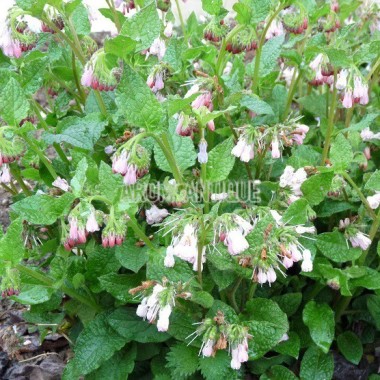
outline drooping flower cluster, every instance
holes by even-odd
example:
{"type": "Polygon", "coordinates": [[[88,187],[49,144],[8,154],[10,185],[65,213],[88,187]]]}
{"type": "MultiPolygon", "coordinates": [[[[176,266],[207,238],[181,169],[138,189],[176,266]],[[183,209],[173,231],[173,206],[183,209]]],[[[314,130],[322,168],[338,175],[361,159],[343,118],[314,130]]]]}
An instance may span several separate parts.
{"type": "Polygon", "coordinates": [[[185,287],[181,283],[175,284],[170,283],[164,278],[161,284],[151,281],[143,282],[141,286],[132,289],[128,292],[133,295],[138,294],[142,296],[142,300],[137,308],[136,313],[137,315],[150,323],[157,323],[157,330],[161,332],[166,332],[169,327],[169,318],[175,306],[176,299],[177,297],[185,299],[191,298],[191,293],[185,291],[185,287]]]}
{"type": "Polygon", "coordinates": [[[158,64],[160,65],[155,65],[152,69],[147,79],[147,85],[151,88],[154,93],[156,93],[161,90],[165,87],[164,81],[168,74],[168,69],[166,65],[158,64]]]}
{"type": "Polygon", "coordinates": [[[214,19],[210,21],[210,23],[205,27],[204,32],[204,37],[205,39],[215,43],[220,42],[223,38],[227,34],[228,30],[227,26],[224,23],[224,21],[219,21],[215,19],[214,19]]]}
{"type": "Polygon", "coordinates": [[[113,91],[117,85],[120,71],[118,67],[109,68],[108,63],[106,58],[106,54],[103,49],[99,49],[98,51],[93,54],[90,60],[86,63],[81,79],[81,84],[86,87],[90,87],[95,90],[104,91],[113,91]]]}
{"type": "Polygon", "coordinates": [[[125,145],[119,148],[113,156],[112,159],[112,168],[113,172],[121,174],[124,178],[124,184],[128,186],[136,183],[138,179],[144,176],[148,171],[150,163],[150,159],[148,151],[142,146],[137,144],[130,149],[125,145]]]}
{"type": "Polygon", "coordinates": [[[20,58],[23,52],[29,51],[35,47],[38,38],[37,34],[42,31],[42,25],[39,20],[29,15],[24,14],[24,11],[20,8],[15,6],[10,9],[5,20],[0,27],[0,46],[4,54],[5,55],[11,58],[20,58]]]}
{"type": "Polygon", "coordinates": [[[20,139],[14,137],[12,140],[9,140],[4,137],[3,132],[7,127],[3,127],[0,131],[0,183],[6,184],[11,182],[11,176],[9,164],[13,162],[17,161],[22,154],[24,149],[24,146],[20,139]]]}
{"type": "Polygon", "coordinates": [[[183,113],[182,113],[178,115],[178,120],[176,128],[176,133],[181,136],[188,136],[192,138],[194,138],[194,133],[198,132],[198,124],[195,118],[190,116],[183,113]]]}
{"type": "Polygon", "coordinates": [[[0,291],[1,289],[1,297],[3,298],[10,297],[16,295],[16,297],[19,293],[20,285],[21,283],[19,271],[17,269],[7,266],[5,268],[4,275],[2,275],[1,282],[0,291]]]}
{"type": "Polygon", "coordinates": [[[95,208],[90,204],[85,202],[81,202],[72,210],[68,218],[69,222],[69,229],[68,234],[64,225],[63,227],[62,238],[62,242],[64,247],[67,251],[71,251],[75,246],[86,243],[88,234],[98,231],[100,229],[98,221],[100,218],[97,214],[95,208]]]}
{"type": "Polygon", "coordinates": [[[234,54],[238,54],[244,51],[248,52],[257,48],[257,36],[254,28],[247,26],[236,34],[232,38],[226,45],[226,50],[234,54]]]}
{"type": "Polygon", "coordinates": [[[294,119],[282,124],[278,124],[271,127],[268,126],[256,127],[249,125],[244,126],[238,129],[240,135],[237,143],[231,153],[242,161],[247,162],[253,159],[256,153],[261,154],[270,148],[273,160],[281,157],[281,153],[284,147],[292,146],[294,143],[300,146],[303,142],[309,129],[309,127],[303,124],[298,123],[298,119],[294,119]]]}
{"type": "Polygon", "coordinates": [[[238,255],[245,251],[245,250],[249,248],[249,244],[245,237],[253,230],[254,226],[240,216],[236,214],[232,213],[226,213],[221,216],[217,218],[214,223],[214,239],[213,243],[215,246],[219,240],[224,243],[228,250],[229,254],[233,255],[238,255]]]}
{"type": "Polygon", "coordinates": [[[354,70],[343,69],[338,73],[336,86],[338,90],[341,90],[342,107],[347,108],[351,108],[355,103],[359,103],[362,105],[368,104],[369,100],[369,92],[368,85],[363,77],[357,70],[353,71],[354,70]]]}
{"type": "Polygon", "coordinates": [[[111,248],[116,245],[118,246],[122,245],[125,239],[127,232],[127,222],[129,218],[126,214],[113,215],[112,212],[109,216],[105,217],[105,221],[106,225],[102,232],[102,246],[105,248],[111,248]]]}
{"type": "Polygon", "coordinates": [[[358,247],[363,250],[367,250],[371,245],[371,241],[369,237],[365,234],[359,230],[358,226],[354,224],[355,223],[348,218],[339,221],[339,229],[344,232],[345,237],[351,243],[352,247],[356,248],[358,247]]]}
{"type": "MultiPolygon", "coordinates": [[[[206,259],[205,255],[206,251],[206,247],[202,247],[201,258],[201,263],[198,262],[199,251],[198,240],[198,224],[194,221],[184,225],[184,227],[179,227],[175,233],[173,233],[171,244],[167,248],[164,263],[165,267],[172,267],[175,265],[175,261],[174,256],[178,257],[183,260],[188,262],[193,265],[193,270],[198,271],[199,264],[203,270],[203,264],[206,259]]],[[[174,219],[170,219],[166,224],[173,223],[174,219]]]]}
{"type": "Polygon", "coordinates": [[[306,12],[303,8],[298,8],[294,6],[290,6],[281,12],[282,20],[283,25],[286,30],[294,34],[301,34],[305,32],[308,27],[308,20],[306,12]]]}
{"type": "Polygon", "coordinates": [[[276,211],[261,207],[249,211],[255,224],[252,234],[255,234],[255,229],[259,227],[260,233],[260,240],[256,237],[255,244],[250,246],[248,251],[242,253],[239,257],[239,264],[244,267],[250,267],[253,269],[252,280],[260,284],[270,284],[276,281],[277,277],[276,270],[283,274],[283,269],[287,269],[293,266],[297,262],[302,262],[301,269],[306,272],[312,271],[313,266],[312,261],[311,252],[302,245],[299,240],[303,234],[315,233],[314,226],[307,227],[302,225],[285,225],[280,214],[276,211]]]}
{"type": "Polygon", "coordinates": [[[248,340],[253,337],[248,332],[248,328],[239,324],[231,324],[226,321],[224,314],[219,310],[217,314],[213,319],[209,318],[202,321],[198,328],[193,334],[195,337],[202,336],[202,345],[199,353],[206,357],[214,356],[218,350],[227,350],[231,356],[230,368],[237,370],[241,368],[241,364],[248,361],[248,340]]]}
{"type": "Polygon", "coordinates": [[[148,50],[147,55],[147,59],[149,55],[153,55],[157,56],[158,60],[161,61],[165,55],[166,51],[166,44],[164,40],[159,37],[155,39],[152,44],[148,50]]]}
{"type": "MultiPolygon", "coordinates": [[[[62,30],[64,27],[64,22],[61,15],[59,13],[56,8],[48,4],[45,4],[44,9],[44,15],[58,30],[62,30]]],[[[50,26],[44,23],[42,25],[42,31],[47,33],[51,33],[53,34],[57,32],[50,26]]]]}
{"type": "Polygon", "coordinates": [[[320,53],[310,62],[309,66],[313,73],[314,77],[309,83],[314,86],[317,86],[325,84],[332,85],[334,81],[334,71],[326,54],[320,53]]]}
{"type": "Polygon", "coordinates": [[[303,182],[307,179],[307,175],[306,171],[302,168],[296,170],[291,166],[287,165],[283,173],[280,178],[280,184],[279,182],[280,187],[286,189],[290,189],[290,193],[287,195],[288,203],[292,203],[298,199],[303,195],[301,190],[301,186],[303,182]]]}

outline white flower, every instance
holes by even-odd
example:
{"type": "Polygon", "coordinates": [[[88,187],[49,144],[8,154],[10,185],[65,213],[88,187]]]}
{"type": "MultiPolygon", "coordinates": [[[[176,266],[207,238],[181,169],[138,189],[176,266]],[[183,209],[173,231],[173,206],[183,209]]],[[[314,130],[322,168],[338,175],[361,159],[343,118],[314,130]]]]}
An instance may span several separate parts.
{"type": "Polygon", "coordinates": [[[208,357],[212,356],[213,352],[213,347],[215,343],[215,341],[211,339],[208,339],[204,345],[202,349],[202,354],[204,357],[208,357]]]}
{"type": "Polygon", "coordinates": [[[60,178],[62,177],[57,177],[52,183],[52,185],[66,192],[69,191],[70,187],[65,179],[60,178]]]}
{"type": "Polygon", "coordinates": [[[242,231],[239,229],[234,229],[227,232],[226,237],[224,241],[224,243],[228,248],[229,253],[232,255],[237,255],[241,253],[246,250],[249,246],[248,242],[243,235],[242,231]]]}
{"type": "Polygon", "coordinates": [[[267,276],[266,272],[264,272],[260,267],[258,270],[257,277],[257,281],[259,284],[263,284],[267,282],[267,276]]]}
{"type": "Polygon", "coordinates": [[[244,137],[240,137],[237,143],[233,149],[232,148],[231,154],[235,156],[236,157],[240,158],[241,161],[246,162],[254,158],[254,148],[253,144],[248,144],[244,137]]]}
{"type": "Polygon", "coordinates": [[[99,231],[99,229],[100,229],[97,221],[96,218],[95,212],[92,211],[90,215],[87,220],[86,225],[86,229],[88,232],[92,232],[99,231]]]}
{"type": "Polygon", "coordinates": [[[149,210],[146,210],[146,220],[149,225],[160,223],[163,219],[169,215],[169,214],[168,210],[164,209],[159,209],[157,206],[153,205],[152,206],[149,210]]]}
{"type": "Polygon", "coordinates": [[[164,30],[164,35],[168,38],[170,38],[172,36],[173,32],[173,24],[172,22],[168,22],[164,30]]]}
{"type": "Polygon", "coordinates": [[[371,244],[371,241],[368,236],[359,231],[353,236],[349,238],[350,241],[353,247],[359,247],[363,250],[367,250],[371,244]]]}
{"type": "Polygon", "coordinates": [[[340,71],[340,72],[337,76],[336,88],[339,90],[342,90],[346,88],[347,84],[347,80],[349,73],[350,72],[346,69],[344,69],[340,71]]]}
{"type": "Polygon", "coordinates": [[[293,177],[294,173],[294,168],[291,166],[287,165],[283,173],[280,177],[280,187],[284,187],[289,186],[292,182],[293,177]]]}
{"type": "Polygon", "coordinates": [[[195,84],[187,91],[187,92],[184,97],[185,98],[191,97],[193,95],[199,92],[200,92],[200,88],[199,85],[195,84]]]}
{"type": "Polygon", "coordinates": [[[4,183],[6,184],[11,182],[11,176],[10,172],[9,167],[7,164],[3,164],[0,168],[0,183],[4,183]]]}
{"type": "Polygon", "coordinates": [[[270,210],[271,217],[272,216],[275,220],[277,225],[283,225],[282,218],[282,216],[275,210],[270,210]]]}
{"type": "Polygon", "coordinates": [[[275,282],[277,278],[277,276],[275,270],[271,267],[270,267],[267,272],[266,274],[267,276],[267,280],[269,284],[270,286],[270,284],[275,282]]]}
{"type": "Polygon", "coordinates": [[[225,69],[224,67],[223,75],[224,75],[228,76],[231,72],[233,66],[231,62],[228,61],[226,64],[225,69]]]}
{"type": "Polygon", "coordinates": [[[367,127],[361,131],[361,137],[364,142],[368,142],[375,139],[380,139],[380,131],[379,133],[375,133],[373,132],[367,127]]]}
{"type": "Polygon", "coordinates": [[[174,267],[175,263],[174,255],[173,250],[174,250],[172,246],[169,246],[166,251],[166,255],[164,261],[164,266],[167,267],[174,267]]]}
{"type": "Polygon", "coordinates": [[[279,147],[279,141],[277,136],[275,136],[272,141],[271,145],[272,151],[272,158],[276,159],[279,158],[280,158],[281,154],[279,147]]]}
{"type": "Polygon", "coordinates": [[[294,67],[287,67],[283,70],[282,75],[286,83],[287,87],[290,87],[293,77],[295,69],[294,67]]]}
{"type": "Polygon", "coordinates": [[[285,341],[289,340],[289,337],[287,333],[285,333],[281,338],[279,342],[279,343],[285,341]]]}
{"type": "Polygon", "coordinates": [[[164,41],[158,37],[153,42],[149,50],[149,53],[153,55],[156,55],[159,61],[161,61],[165,55],[166,49],[165,41],[164,41]]]}
{"type": "Polygon", "coordinates": [[[323,58],[323,54],[321,53],[314,58],[309,65],[309,66],[312,70],[316,72],[320,67],[322,63],[323,58]]]}
{"type": "Polygon", "coordinates": [[[245,236],[253,230],[253,226],[247,221],[238,215],[234,215],[234,220],[243,231],[243,235],[245,236]]]}
{"type": "Polygon", "coordinates": [[[23,15],[23,20],[27,23],[28,27],[28,29],[32,31],[34,33],[41,33],[42,31],[42,22],[38,19],[32,16],[28,15],[23,15]]]}
{"type": "Polygon", "coordinates": [[[145,319],[147,315],[148,309],[147,302],[148,298],[146,296],[138,306],[136,312],[137,316],[138,316],[145,319]]]}
{"type": "Polygon", "coordinates": [[[367,199],[368,202],[371,208],[375,210],[376,209],[380,206],[380,192],[375,192],[377,193],[372,196],[368,196],[367,199]]]}
{"type": "Polygon", "coordinates": [[[198,162],[201,164],[206,164],[208,161],[207,145],[207,141],[203,139],[202,139],[199,144],[198,146],[199,148],[198,158],[198,162]]]}
{"type": "Polygon", "coordinates": [[[157,327],[158,331],[163,332],[167,331],[169,326],[169,318],[171,314],[172,310],[172,307],[168,304],[164,306],[164,307],[160,309],[159,314],[159,318],[157,322],[157,327]]]}
{"type": "Polygon", "coordinates": [[[296,228],[295,229],[298,234],[313,233],[317,232],[316,231],[315,227],[313,226],[308,227],[304,226],[296,226],[296,228]]]}
{"type": "Polygon", "coordinates": [[[302,261],[301,267],[302,271],[307,272],[311,272],[313,269],[313,263],[311,258],[311,254],[310,250],[306,249],[303,252],[303,263],[302,261]]]}

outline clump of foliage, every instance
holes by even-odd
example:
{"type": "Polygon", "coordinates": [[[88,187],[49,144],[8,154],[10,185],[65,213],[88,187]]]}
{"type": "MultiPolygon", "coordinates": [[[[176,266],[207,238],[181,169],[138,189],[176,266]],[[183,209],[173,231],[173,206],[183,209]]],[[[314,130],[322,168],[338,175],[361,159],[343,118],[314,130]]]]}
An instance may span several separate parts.
{"type": "MultiPolygon", "coordinates": [[[[234,6],[234,18],[223,9],[221,0],[202,0],[207,17],[201,22],[193,13],[184,23],[179,0],[107,0],[108,8],[93,10],[90,1],[18,0],[7,15],[0,34],[0,184],[12,196],[11,223],[0,239],[1,295],[31,307],[23,314],[27,322],[39,327],[42,339],[49,331],[65,332],[75,353],[65,369],[64,379],[115,379],[136,378],[175,379],[241,379],[253,376],[262,379],[332,379],[334,368],[333,351],[355,365],[367,360],[363,353],[372,353],[380,337],[380,286],[378,233],[380,222],[380,163],[379,92],[380,42],[378,5],[371,1],[301,1],[239,0],[234,6]],[[100,14],[114,22],[115,34],[107,37],[100,47],[90,34],[92,20],[100,14]],[[180,27],[174,27],[173,5],[179,13],[180,27]]],[[[367,364],[369,374],[378,370],[367,364]]]]}

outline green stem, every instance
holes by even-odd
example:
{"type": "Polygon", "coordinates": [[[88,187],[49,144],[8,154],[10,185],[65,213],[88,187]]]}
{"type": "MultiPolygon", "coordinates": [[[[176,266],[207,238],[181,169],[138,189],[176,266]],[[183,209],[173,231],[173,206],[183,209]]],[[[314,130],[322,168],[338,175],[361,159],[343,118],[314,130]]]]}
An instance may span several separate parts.
{"type": "Polygon", "coordinates": [[[175,0],[177,10],[180,21],[182,32],[185,40],[186,46],[188,42],[188,38],[187,36],[185,24],[182,13],[181,8],[179,2],[179,0],[175,0]]]}
{"type": "Polygon", "coordinates": [[[100,110],[102,114],[106,116],[107,114],[107,110],[105,104],[101,95],[98,90],[93,90],[100,110]]]}
{"type": "Polygon", "coordinates": [[[262,32],[256,52],[254,70],[252,88],[252,92],[253,90],[256,94],[258,92],[259,86],[258,80],[259,78],[259,72],[262,49],[265,42],[265,37],[270,26],[273,21],[281,11],[281,10],[285,8],[286,6],[287,5],[283,4],[275,11],[269,19],[265,26],[264,30],[262,32]]]}
{"type": "Polygon", "coordinates": [[[345,126],[347,129],[350,125],[354,109],[354,107],[351,107],[351,108],[347,110],[346,115],[345,122],[345,126]]]}
{"type": "Polygon", "coordinates": [[[352,179],[348,173],[344,171],[342,171],[341,174],[344,178],[352,187],[357,193],[359,196],[368,213],[374,221],[377,217],[375,212],[373,211],[364,195],[360,189],[352,179]]]}
{"type": "Polygon", "coordinates": [[[202,262],[203,250],[205,243],[207,232],[204,223],[203,218],[201,218],[200,221],[201,234],[200,238],[198,242],[198,249],[197,264],[198,262],[197,270],[198,280],[201,286],[202,286],[202,268],[203,266],[202,262]]]}
{"type": "Polygon", "coordinates": [[[297,76],[297,70],[295,69],[292,77],[291,84],[289,88],[289,92],[288,94],[287,101],[284,113],[283,114],[283,120],[285,120],[288,115],[289,111],[291,108],[292,103],[293,99],[296,89],[296,87],[298,83],[301,76],[301,75],[300,71],[297,76]]]}
{"type": "Polygon", "coordinates": [[[8,192],[12,194],[13,195],[17,195],[17,191],[14,191],[14,190],[3,183],[0,184],[3,189],[8,192]]]}
{"type": "Polygon", "coordinates": [[[257,287],[257,283],[255,282],[251,282],[250,284],[248,296],[248,301],[252,299],[255,293],[257,287]]]}
{"type": "Polygon", "coordinates": [[[375,73],[378,68],[379,68],[380,64],[380,57],[379,57],[376,62],[372,67],[371,71],[368,74],[366,79],[368,80],[366,81],[369,81],[374,73],[375,73]]]}
{"type": "Polygon", "coordinates": [[[121,28],[121,27],[118,16],[116,12],[116,7],[115,9],[114,1],[112,0],[106,0],[107,5],[108,5],[112,12],[114,20],[114,22],[118,32],[120,32],[121,28]]]}
{"type": "Polygon", "coordinates": [[[324,166],[326,162],[326,160],[328,156],[331,140],[332,135],[334,128],[334,121],[337,99],[337,90],[336,86],[337,76],[337,72],[335,68],[334,73],[334,82],[333,86],[332,102],[330,108],[327,129],[326,134],[323,151],[322,156],[322,160],[321,165],[324,166]]]}
{"type": "Polygon", "coordinates": [[[236,299],[236,292],[240,285],[242,281],[242,277],[239,277],[233,287],[230,293],[229,294],[229,299],[231,303],[231,305],[237,313],[240,313],[240,310],[237,304],[236,299]]]}
{"type": "Polygon", "coordinates": [[[58,176],[54,169],[52,165],[41,150],[36,146],[32,140],[27,137],[28,136],[23,135],[22,138],[25,140],[32,150],[34,150],[37,155],[38,155],[40,159],[46,167],[49,172],[53,178],[54,179],[56,179],[58,176]]]}
{"type": "Polygon", "coordinates": [[[20,170],[17,165],[10,165],[10,170],[13,177],[17,182],[25,194],[27,196],[33,195],[32,194],[32,193],[23,180],[22,176],[21,175],[20,170]]]}
{"type": "Polygon", "coordinates": [[[160,137],[152,133],[147,132],[149,133],[145,133],[146,137],[150,137],[154,138],[159,145],[165,156],[173,173],[173,175],[176,181],[179,185],[183,185],[184,184],[180,170],[176,162],[176,160],[172,152],[168,138],[166,132],[162,133],[160,137]]]}
{"type": "Polygon", "coordinates": [[[135,220],[134,217],[130,216],[128,223],[134,231],[136,236],[140,238],[148,247],[154,250],[156,250],[156,248],[150,240],[142,230],[135,220]]]}
{"type": "Polygon", "coordinates": [[[224,68],[223,63],[225,55],[227,51],[226,48],[227,42],[229,42],[243,27],[244,29],[244,25],[240,25],[238,24],[231,30],[223,40],[222,43],[219,53],[216,65],[216,73],[219,78],[222,74],[223,68],[224,68]]]}
{"type": "Polygon", "coordinates": [[[86,100],[86,96],[82,88],[80,83],[77,69],[76,64],[76,58],[74,53],[72,50],[72,69],[76,86],[79,94],[80,100],[81,98],[81,102],[84,106],[86,100]]]}
{"type": "MultiPolygon", "coordinates": [[[[49,277],[40,272],[34,270],[25,266],[18,264],[16,267],[17,270],[22,273],[37,280],[43,284],[49,287],[54,287],[55,281],[49,277]]],[[[78,293],[73,289],[65,285],[61,285],[61,290],[67,295],[92,308],[97,311],[99,311],[102,309],[96,303],[90,300],[86,297],[78,293]]]]}

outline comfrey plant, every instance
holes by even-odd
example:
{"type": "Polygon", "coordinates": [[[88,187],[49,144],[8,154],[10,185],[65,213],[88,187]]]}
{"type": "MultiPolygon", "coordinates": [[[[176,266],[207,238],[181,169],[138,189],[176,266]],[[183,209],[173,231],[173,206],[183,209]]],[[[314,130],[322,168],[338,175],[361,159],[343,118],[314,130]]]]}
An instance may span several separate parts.
{"type": "Polygon", "coordinates": [[[235,379],[334,378],[334,359],[364,377],[379,371],[375,348],[380,336],[380,276],[379,269],[380,181],[379,77],[380,59],[379,4],[375,1],[304,1],[238,0],[229,14],[220,0],[198,0],[206,16],[191,14],[185,23],[179,0],[106,0],[107,8],[97,10],[88,0],[18,0],[5,16],[0,29],[0,186],[11,197],[10,224],[0,231],[1,295],[28,306],[24,320],[41,333],[41,339],[48,333],[63,333],[74,352],[64,371],[63,379],[235,379]],[[91,34],[91,21],[104,16],[114,24],[114,31],[101,42],[91,34]]]}

